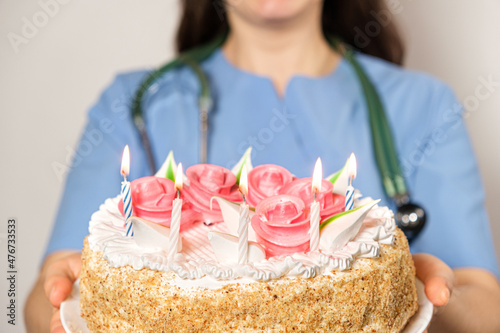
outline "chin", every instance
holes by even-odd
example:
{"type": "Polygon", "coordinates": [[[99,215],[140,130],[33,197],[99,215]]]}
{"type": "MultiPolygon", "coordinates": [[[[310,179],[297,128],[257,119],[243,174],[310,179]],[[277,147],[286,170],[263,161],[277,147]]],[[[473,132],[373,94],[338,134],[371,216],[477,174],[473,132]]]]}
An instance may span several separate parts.
{"type": "Polygon", "coordinates": [[[237,15],[243,17],[244,19],[258,23],[276,23],[288,21],[300,16],[305,13],[318,6],[322,6],[323,0],[228,0],[226,3],[228,10],[232,11],[237,15]]]}

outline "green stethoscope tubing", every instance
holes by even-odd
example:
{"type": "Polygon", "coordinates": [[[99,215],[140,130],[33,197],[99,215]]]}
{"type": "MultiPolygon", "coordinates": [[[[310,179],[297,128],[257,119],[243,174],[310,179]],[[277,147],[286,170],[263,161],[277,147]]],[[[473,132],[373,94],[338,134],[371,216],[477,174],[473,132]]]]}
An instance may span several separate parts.
{"type": "MultiPolygon", "coordinates": [[[[340,52],[353,67],[361,85],[369,115],[369,120],[375,157],[386,195],[395,200],[398,205],[408,202],[408,194],[406,184],[401,169],[391,129],[387,119],[384,107],[376,89],[361,65],[354,56],[354,51],[334,38],[328,38],[330,45],[336,50],[340,52]]],[[[206,163],[207,127],[208,114],[212,105],[211,92],[209,82],[199,63],[206,59],[223,44],[227,36],[227,32],[209,43],[182,53],[175,59],[154,71],[143,81],[136,93],[132,106],[132,113],[134,122],[140,134],[147,156],[148,162],[153,174],[156,170],[156,167],[145,125],[141,103],[145,94],[152,85],[168,71],[183,66],[188,66],[195,72],[200,84],[200,93],[198,101],[200,110],[201,125],[201,136],[200,159],[202,163],[206,163]]]]}
{"type": "MultiPolygon", "coordinates": [[[[152,85],[167,72],[176,68],[187,65],[194,71],[199,81],[201,90],[198,102],[200,110],[201,124],[201,134],[203,143],[206,147],[208,127],[208,115],[209,111],[212,106],[211,89],[207,77],[198,64],[209,57],[215,50],[223,44],[228,34],[224,34],[219,36],[212,42],[182,53],[175,59],[150,73],[138,88],[132,104],[132,114],[134,123],[140,134],[143,145],[145,149],[149,166],[153,175],[156,171],[156,165],[152,151],[150,140],[146,130],[142,108],[142,101],[145,94],[152,85]]],[[[206,162],[206,149],[201,149],[200,160],[206,162]]]]}

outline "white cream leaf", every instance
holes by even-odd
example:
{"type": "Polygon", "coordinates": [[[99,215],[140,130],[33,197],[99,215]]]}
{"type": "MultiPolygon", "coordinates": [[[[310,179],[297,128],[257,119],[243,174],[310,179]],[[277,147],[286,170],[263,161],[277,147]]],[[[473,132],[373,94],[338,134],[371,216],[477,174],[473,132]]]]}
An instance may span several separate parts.
{"type": "Polygon", "coordinates": [[[341,195],[345,195],[347,190],[349,178],[347,165],[349,161],[349,159],[348,159],[345,164],[343,168],[335,173],[327,177],[326,179],[333,183],[333,193],[341,195]]]}
{"type": "MultiPolygon", "coordinates": [[[[223,217],[224,222],[227,227],[230,234],[234,236],[238,235],[239,220],[240,210],[240,204],[231,202],[220,197],[213,197],[212,200],[216,200],[221,210],[223,217]]],[[[248,229],[248,240],[256,242],[257,240],[256,234],[251,225],[249,222],[248,229]]],[[[251,210],[250,209],[249,214],[250,220],[256,212],[251,210]]]]}
{"type": "Polygon", "coordinates": [[[339,214],[337,218],[334,216],[330,222],[324,222],[325,225],[322,227],[320,235],[320,240],[319,249],[327,253],[332,253],[344,247],[348,242],[354,238],[359,231],[365,218],[368,213],[380,200],[376,200],[347,212],[339,214]]]}
{"type": "Polygon", "coordinates": [[[250,146],[245,152],[241,158],[236,165],[232,168],[231,172],[236,176],[238,184],[239,184],[239,180],[244,164],[247,168],[247,172],[250,172],[253,168],[251,161],[251,157],[252,147],[250,146]]]}
{"type": "Polygon", "coordinates": [[[174,156],[172,151],[170,151],[166,159],[160,168],[156,173],[155,176],[158,177],[172,179],[170,180],[174,181],[175,175],[177,169],[177,165],[175,161],[174,156]],[[168,176],[171,175],[171,177],[168,176]]]}
{"type": "MultiPolygon", "coordinates": [[[[133,216],[129,218],[133,224],[134,232],[133,238],[138,246],[143,248],[152,249],[159,248],[168,251],[169,242],[170,228],[158,224],[138,217],[133,216]]],[[[178,244],[178,251],[180,252],[182,249],[182,237],[178,244]]]]}
{"type": "MultiPolygon", "coordinates": [[[[214,251],[217,260],[221,263],[233,264],[238,262],[238,247],[239,241],[238,237],[231,235],[219,232],[213,231],[208,232],[208,238],[214,251]]],[[[248,262],[260,262],[266,258],[265,251],[258,243],[254,242],[249,242],[248,247],[248,262]]]]}

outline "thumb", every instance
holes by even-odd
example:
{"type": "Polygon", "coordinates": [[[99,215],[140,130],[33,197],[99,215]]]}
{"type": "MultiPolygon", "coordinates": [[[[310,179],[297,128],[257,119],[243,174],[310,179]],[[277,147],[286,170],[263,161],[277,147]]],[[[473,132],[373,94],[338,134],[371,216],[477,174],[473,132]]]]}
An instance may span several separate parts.
{"type": "Polygon", "coordinates": [[[50,322],[50,332],[53,333],[66,333],[66,332],[62,323],[60,315],[60,310],[58,310],[54,309],[54,312],[50,322]]]}
{"type": "Polygon", "coordinates": [[[44,287],[44,291],[52,306],[59,308],[61,303],[68,297],[72,290],[73,284],[80,275],[81,263],[81,254],[72,252],[69,254],[67,253],[63,256],[58,256],[52,260],[50,262],[46,267],[44,287]]]}
{"type": "Polygon", "coordinates": [[[447,304],[451,295],[454,283],[454,274],[452,269],[442,261],[436,257],[428,254],[414,254],[413,259],[415,264],[417,276],[425,285],[425,292],[427,297],[435,306],[440,307],[447,304]]]}

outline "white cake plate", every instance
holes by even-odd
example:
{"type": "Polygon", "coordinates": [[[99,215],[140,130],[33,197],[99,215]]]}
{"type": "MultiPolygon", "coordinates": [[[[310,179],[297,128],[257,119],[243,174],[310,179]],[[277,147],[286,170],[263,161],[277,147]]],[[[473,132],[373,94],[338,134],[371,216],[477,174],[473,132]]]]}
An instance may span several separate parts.
{"type": "Polygon", "coordinates": [[[79,279],[74,283],[72,291],[70,295],[65,301],[61,303],[60,310],[60,314],[61,320],[63,327],[67,333],[90,333],[89,329],[87,328],[86,323],[80,316],[80,292],[79,279]]]}
{"type": "Polygon", "coordinates": [[[425,287],[423,283],[417,277],[416,282],[416,287],[417,291],[419,308],[417,312],[410,320],[406,326],[402,333],[421,333],[425,331],[430,322],[432,318],[434,309],[432,303],[428,299],[425,294],[425,287]]]}
{"type": "MultiPolygon", "coordinates": [[[[84,320],[80,316],[80,296],[79,281],[76,281],[71,294],[61,305],[60,312],[62,324],[67,333],[90,333],[84,320]]],[[[427,327],[433,315],[433,305],[426,297],[423,283],[417,279],[416,283],[419,305],[419,309],[415,315],[411,319],[405,328],[401,333],[422,333],[427,327]]]]}

